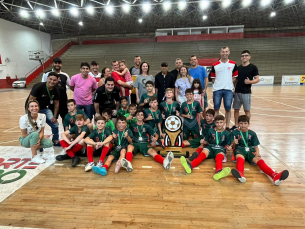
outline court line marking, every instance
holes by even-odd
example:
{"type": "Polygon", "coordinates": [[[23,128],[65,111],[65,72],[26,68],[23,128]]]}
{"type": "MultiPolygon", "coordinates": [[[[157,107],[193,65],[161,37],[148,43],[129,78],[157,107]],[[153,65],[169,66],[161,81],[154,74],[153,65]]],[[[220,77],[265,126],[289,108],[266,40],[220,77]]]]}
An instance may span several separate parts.
{"type": "Polygon", "coordinates": [[[269,111],[273,111],[286,112],[293,112],[297,113],[300,112],[304,112],[300,110],[301,111],[297,110],[283,110],[271,109],[260,107],[255,107],[251,106],[251,110],[256,109],[269,111]]]}
{"type": "MultiPolygon", "coordinates": [[[[11,132],[10,130],[20,127],[18,126],[11,128],[4,131],[2,132],[6,132],[10,131],[11,132]]],[[[12,131],[15,132],[17,131],[12,131]]],[[[20,132],[19,130],[18,132],[20,132]]]]}
{"type": "MultiPolygon", "coordinates": [[[[209,99],[211,100],[208,100],[208,102],[213,108],[213,105],[209,102],[213,99],[209,99]]],[[[226,115],[224,114],[219,110],[219,113],[223,115],[224,116],[226,115]]],[[[235,124],[231,119],[230,122],[234,125],[235,124]]],[[[232,116],[231,117],[232,119],[232,116]]]]}
{"type": "Polygon", "coordinates": [[[264,135],[305,135],[305,133],[257,133],[255,134],[264,135]]]}
{"type": "Polygon", "coordinates": [[[269,99],[262,97],[260,97],[252,95],[253,97],[258,98],[269,101],[273,102],[287,106],[297,109],[304,111],[305,111],[305,109],[304,109],[290,105],[283,103],[279,102],[269,99]]]}
{"type": "Polygon", "coordinates": [[[64,164],[54,164],[54,166],[64,166],[64,164]]]}
{"type": "Polygon", "coordinates": [[[142,166],[142,168],[152,168],[152,166],[142,166]]]}
{"type": "Polygon", "coordinates": [[[11,100],[0,102],[0,104],[6,103],[14,101],[27,99],[27,97],[22,98],[13,100],[11,100]]]}
{"type": "MultiPolygon", "coordinates": [[[[282,99],[286,99],[290,100],[294,99],[301,100],[305,100],[305,99],[300,98],[296,97],[291,97],[289,98],[280,98],[282,99]]],[[[279,98],[276,96],[267,96],[264,98],[269,98],[267,97],[274,98],[279,98]]]]}
{"type": "Polygon", "coordinates": [[[259,115],[264,116],[280,117],[285,118],[294,118],[301,119],[305,119],[305,117],[301,117],[289,116],[276,115],[268,114],[254,113],[251,112],[251,114],[259,115]]]}
{"type": "Polygon", "coordinates": [[[260,145],[263,149],[277,160],[284,166],[287,168],[288,168],[289,172],[291,171],[291,172],[295,174],[297,178],[300,178],[305,184],[305,180],[304,177],[300,175],[289,166],[283,161],[280,159],[265,147],[266,146],[260,145]]]}
{"type": "Polygon", "coordinates": [[[13,142],[20,141],[18,140],[11,140],[13,141],[1,142],[0,143],[1,144],[13,142]]]}

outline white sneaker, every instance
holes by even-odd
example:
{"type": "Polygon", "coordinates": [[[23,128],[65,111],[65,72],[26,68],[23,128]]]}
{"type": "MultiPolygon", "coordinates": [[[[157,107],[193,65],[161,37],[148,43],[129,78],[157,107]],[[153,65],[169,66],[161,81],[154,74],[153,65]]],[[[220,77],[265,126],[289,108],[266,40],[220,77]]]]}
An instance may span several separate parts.
{"type": "Polygon", "coordinates": [[[85,167],[85,172],[87,172],[91,170],[93,169],[91,168],[95,165],[94,162],[89,162],[85,167]]]}
{"type": "Polygon", "coordinates": [[[102,168],[103,166],[103,164],[100,160],[96,165],[96,167],[102,168]]]}
{"type": "Polygon", "coordinates": [[[170,169],[171,163],[173,162],[174,158],[174,156],[172,152],[169,152],[163,162],[163,165],[166,170],[170,169]]]}
{"type": "Polygon", "coordinates": [[[131,163],[124,158],[122,158],[121,161],[122,168],[123,167],[129,172],[131,172],[133,170],[132,165],[131,163]]]}
{"type": "Polygon", "coordinates": [[[45,163],[45,160],[43,159],[38,155],[37,155],[33,157],[31,161],[37,164],[41,164],[45,163]]]}

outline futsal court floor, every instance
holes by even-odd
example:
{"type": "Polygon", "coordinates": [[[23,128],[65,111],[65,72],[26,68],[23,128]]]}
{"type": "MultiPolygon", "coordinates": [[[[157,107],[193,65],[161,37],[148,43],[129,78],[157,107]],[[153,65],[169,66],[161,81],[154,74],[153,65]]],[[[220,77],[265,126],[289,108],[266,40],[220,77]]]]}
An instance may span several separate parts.
{"type": "MultiPolygon", "coordinates": [[[[80,165],[72,169],[70,161],[55,162],[52,158],[44,165],[30,164],[30,149],[21,148],[18,140],[20,136],[19,119],[24,113],[24,103],[29,93],[29,89],[0,89],[0,228],[26,227],[31,228],[277,228],[305,228],[305,152],[304,148],[305,102],[305,87],[299,86],[253,86],[251,128],[256,132],[261,143],[259,147],[262,157],[270,167],[278,171],[288,168],[290,175],[280,186],[275,186],[267,176],[261,172],[257,166],[252,166],[246,162],[245,171],[246,183],[240,183],[231,175],[218,181],[214,181],[215,164],[213,160],[206,160],[195,169],[192,174],[187,174],[176,157],[170,169],[166,170],[151,158],[138,155],[132,161],[134,170],[130,173],[122,169],[118,174],[114,174],[115,163],[110,168],[107,176],[103,177],[91,172],[84,172],[84,167],[87,163],[87,159],[82,157],[80,165]]],[[[209,107],[213,108],[212,88],[208,88],[209,107]]],[[[235,163],[229,161],[222,166],[235,168],[235,163]]],[[[61,148],[55,147],[55,154],[63,153],[61,148]]],[[[50,128],[46,128],[46,133],[50,133],[50,128]]],[[[73,96],[69,91],[69,99],[73,96]]],[[[225,113],[222,107],[220,112],[225,113]]],[[[232,109],[232,122],[234,115],[232,109]]],[[[192,152],[196,150],[186,149],[192,152]]]]}

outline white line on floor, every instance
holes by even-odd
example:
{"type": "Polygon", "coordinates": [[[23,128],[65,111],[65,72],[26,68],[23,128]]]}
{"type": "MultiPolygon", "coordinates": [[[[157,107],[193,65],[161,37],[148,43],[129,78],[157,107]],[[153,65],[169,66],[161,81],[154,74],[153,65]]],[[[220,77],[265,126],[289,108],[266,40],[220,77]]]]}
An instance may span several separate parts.
{"type": "Polygon", "coordinates": [[[64,164],[53,164],[56,166],[64,166],[64,164]]]}
{"type": "Polygon", "coordinates": [[[142,168],[152,168],[152,166],[142,166],[142,168]]]}
{"type": "Polygon", "coordinates": [[[195,167],[192,169],[201,169],[199,167],[195,167]]]}
{"type": "Polygon", "coordinates": [[[78,164],[77,166],[81,167],[85,167],[85,165],[83,164],[78,164]]]}
{"type": "Polygon", "coordinates": [[[280,117],[287,118],[292,119],[290,118],[304,119],[305,119],[305,117],[297,117],[292,115],[290,116],[273,115],[269,114],[255,113],[250,113],[252,114],[264,116],[280,117]]]}
{"type": "Polygon", "coordinates": [[[252,97],[258,98],[269,101],[273,102],[287,106],[300,110],[305,111],[304,109],[297,107],[287,104],[279,102],[269,99],[262,97],[260,97],[252,95],[252,97]]]}
{"type": "Polygon", "coordinates": [[[18,140],[11,140],[13,141],[1,142],[0,143],[1,144],[2,144],[6,143],[20,141],[18,140]]]}
{"type": "Polygon", "coordinates": [[[175,169],[175,167],[170,167],[170,169],[175,169]]]}
{"type": "MultiPolygon", "coordinates": [[[[2,132],[7,132],[11,130],[19,127],[20,126],[16,126],[16,127],[11,128],[4,131],[2,132]]],[[[19,130],[19,132],[20,132],[20,131],[19,130]]]]}
{"type": "Polygon", "coordinates": [[[305,135],[305,133],[255,133],[258,135],[305,135]]]}

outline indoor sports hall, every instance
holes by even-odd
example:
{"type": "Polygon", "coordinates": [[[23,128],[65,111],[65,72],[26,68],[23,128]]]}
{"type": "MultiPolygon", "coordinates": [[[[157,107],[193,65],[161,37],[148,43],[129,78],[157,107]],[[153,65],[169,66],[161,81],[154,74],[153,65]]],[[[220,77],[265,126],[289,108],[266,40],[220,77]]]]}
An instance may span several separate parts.
{"type": "MultiPolygon", "coordinates": [[[[2,0],[0,7],[0,228],[219,228],[305,228],[305,151],[304,147],[305,103],[305,28],[305,2],[301,0],[197,0],[193,1],[145,0],[2,0]],[[230,168],[230,173],[217,181],[214,176],[219,172],[214,159],[207,159],[192,168],[191,175],[186,171],[181,161],[181,155],[191,164],[191,157],[197,149],[182,145],[182,135],[178,131],[173,144],[171,136],[174,132],[165,127],[166,138],[153,148],[154,139],[148,140],[147,145],[167,160],[169,152],[173,152],[174,158],[167,168],[143,152],[133,155],[131,172],[121,167],[115,172],[120,159],[115,158],[104,177],[93,171],[85,171],[90,161],[87,144],[78,152],[80,161],[71,167],[71,158],[58,160],[59,156],[69,155],[68,150],[60,145],[65,139],[64,119],[60,115],[55,115],[58,98],[60,109],[68,100],[77,98],[79,91],[72,85],[73,77],[83,76],[83,67],[88,65],[91,77],[95,85],[89,92],[94,116],[89,121],[98,133],[96,104],[102,115],[101,104],[106,101],[96,101],[98,91],[104,88],[108,100],[107,77],[101,69],[108,69],[114,80],[114,88],[126,87],[127,81],[122,75],[119,81],[112,74],[116,71],[114,63],[123,61],[133,80],[133,87],[126,96],[133,103],[137,103],[137,110],[142,109],[136,97],[141,90],[134,81],[143,73],[142,66],[137,75],[132,73],[131,68],[144,63],[149,66],[149,73],[154,79],[154,93],[161,93],[163,86],[157,83],[158,73],[165,79],[177,68],[177,60],[183,62],[178,71],[178,81],[180,69],[185,68],[192,77],[190,69],[202,65],[206,72],[207,97],[205,111],[215,108],[215,84],[228,67],[218,70],[224,55],[241,70],[244,65],[245,53],[251,64],[257,66],[258,72],[252,79],[260,79],[251,86],[251,115],[248,128],[255,132],[259,141],[258,148],[260,156],[276,175],[285,170],[286,176],[277,182],[256,164],[245,160],[242,174],[246,179],[242,181],[231,172],[238,167],[233,140],[226,145],[222,167],[230,168]],[[21,142],[29,136],[28,127],[21,127],[22,118],[28,118],[30,127],[39,129],[27,103],[34,97],[39,101],[40,96],[50,98],[48,108],[58,123],[59,143],[54,137],[54,130],[47,122],[40,138],[47,138],[53,146],[33,150],[33,144],[26,146],[21,142]],[[56,85],[50,89],[60,91],[60,97],[50,95],[48,79],[56,76],[56,85]],[[44,155],[42,163],[34,160],[36,151],[44,155]],[[32,90],[43,84],[48,93],[44,94],[41,89],[32,90]],[[52,76],[56,69],[56,63],[60,64],[59,72],[52,76]],[[62,83],[66,96],[64,102],[62,95],[62,83]],[[64,83],[62,77],[67,75],[69,80],[64,83]],[[101,73],[98,77],[93,76],[94,71],[101,73]],[[194,55],[197,60],[197,65],[192,62],[194,55]],[[227,49],[230,53],[222,54],[227,49]],[[136,62],[140,56],[141,63],[136,62]]],[[[226,131],[233,137],[233,132],[242,130],[235,121],[236,109],[232,102],[226,131]]],[[[235,89],[230,90],[236,99],[236,86],[241,79],[242,71],[228,79],[235,89]],[[234,85],[234,76],[238,81],[234,85]]],[[[181,122],[177,128],[182,132],[187,118],[182,118],[182,108],[177,116],[181,122]]],[[[118,146],[114,136],[105,160],[109,160],[111,150],[118,146]]],[[[111,113],[112,119],[118,132],[120,116],[111,113]]],[[[228,116],[222,100],[218,115],[228,116]]],[[[174,86],[186,101],[189,101],[187,93],[183,96],[181,87],[174,86]]],[[[67,139],[73,141],[78,138],[68,131],[67,139]]],[[[207,141],[199,122],[200,138],[207,141]]],[[[94,154],[94,162],[99,161],[100,155],[94,154]]],[[[239,113],[240,117],[245,114],[243,105],[239,113]]],[[[122,102],[115,100],[121,109],[122,102]]],[[[145,81],[139,82],[145,89],[145,81]]],[[[132,118],[139,122],[137,115],[132,118]]],[[[109,136],[115,135],[112,129],[109,136]]],[[[188,140],[197,138],[191,135],[188,140]]],[[[163,116],[163,123],[168,123],[163,116]]]]}

